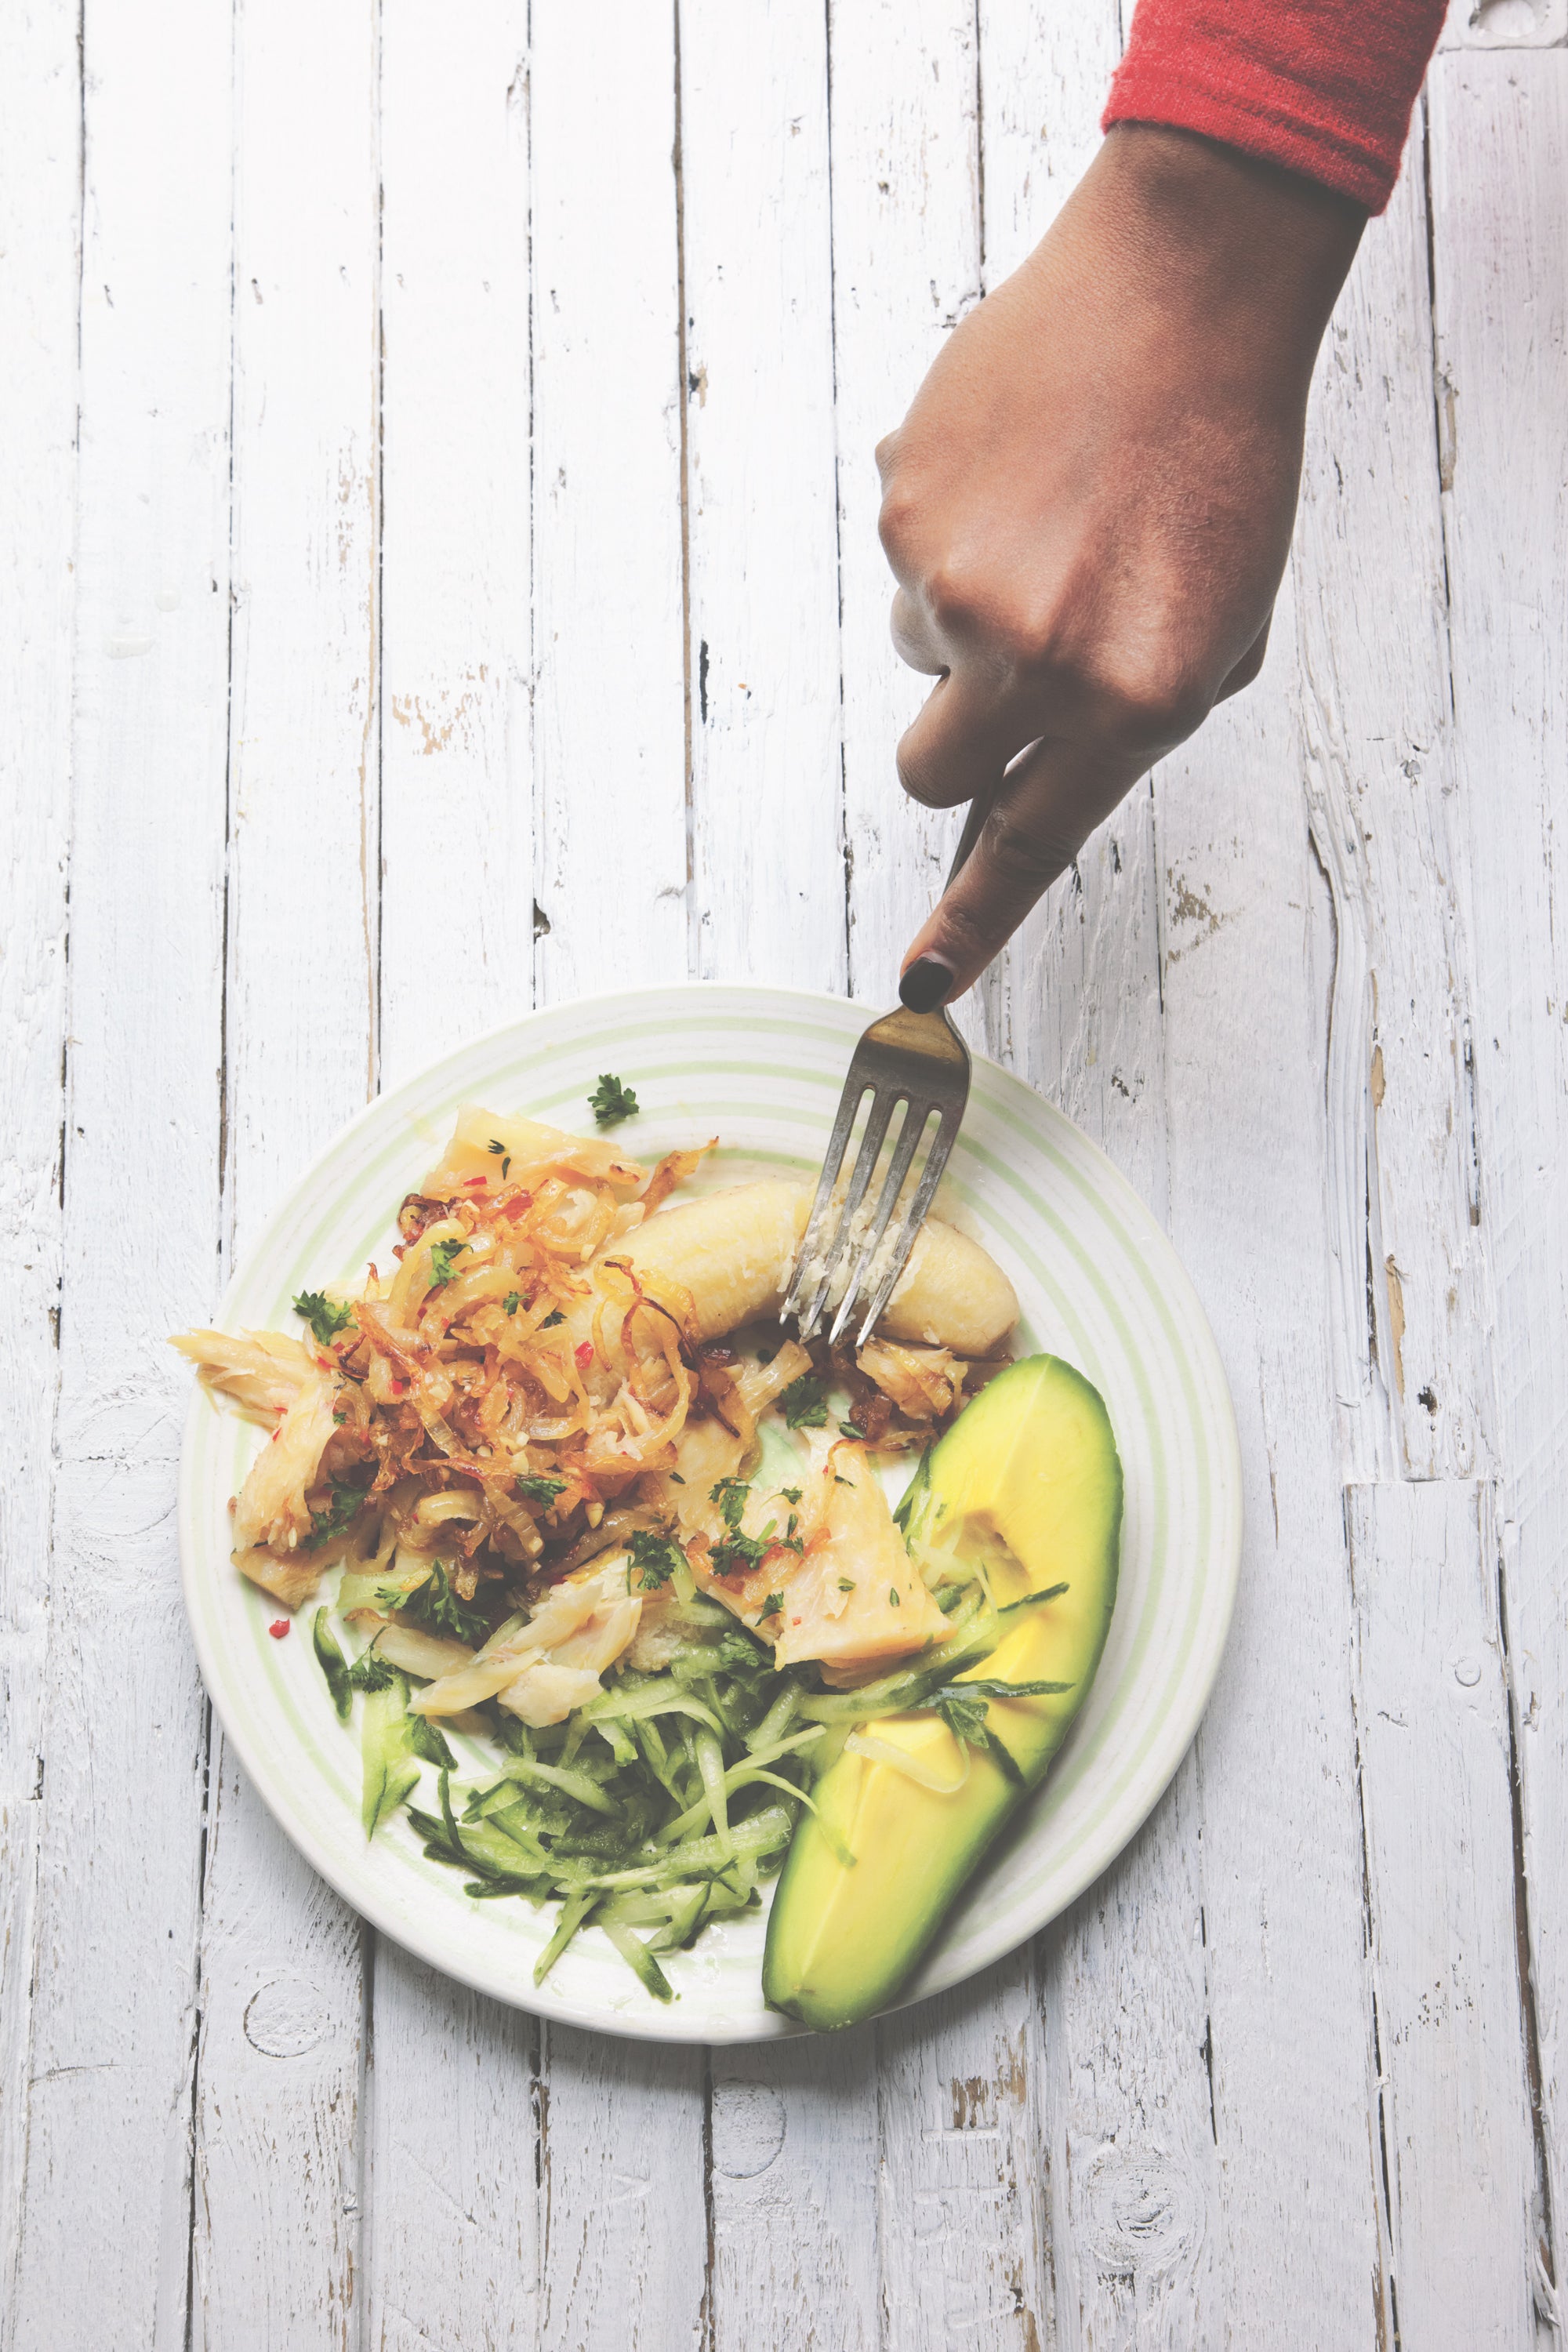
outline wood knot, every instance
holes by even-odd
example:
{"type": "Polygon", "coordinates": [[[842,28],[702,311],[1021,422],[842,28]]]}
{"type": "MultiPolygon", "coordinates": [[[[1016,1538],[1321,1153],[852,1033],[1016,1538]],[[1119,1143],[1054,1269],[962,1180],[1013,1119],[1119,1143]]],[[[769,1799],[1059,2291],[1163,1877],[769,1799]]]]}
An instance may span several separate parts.
{"type": "Polygon", "coordinates": [[[253,1994],[245,2010],[243,2023],[247,2040],[260,2054],[276,2058],[302,2056],[321,2041],[329,2027],[327,2006],[318,1988],[290,1970],[267,1979],[253,1994]]]}
{"type": "Polygon", "coordinates": [[[731,2179],[752,2179],[768,2168],[781,2151],[785,2135],[785,2117],[782,2101],[771,2087],[755,2082],[730,2079],[714,2084],[711,2100],[712,2165],[717,2171],[731,2179]]]}
{"type": "Polygon", "coordinates": [[[1144,2147],[1123,2149],[1113,2145],[1101,2149],[1089,2165],[1084,2182],[1085,2238],[1102,2276],[1147,2278],[1173,2270],[1198,2241],[1202,2225],[1202,2201],[1198,2187],[1187,2171],[1164,2153],[1144,2147]]]}

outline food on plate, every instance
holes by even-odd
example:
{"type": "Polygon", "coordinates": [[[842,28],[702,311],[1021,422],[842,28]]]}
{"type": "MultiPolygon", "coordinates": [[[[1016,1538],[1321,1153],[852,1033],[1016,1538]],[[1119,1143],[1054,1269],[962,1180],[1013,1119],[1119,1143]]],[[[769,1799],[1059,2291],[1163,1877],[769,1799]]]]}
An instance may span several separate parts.
{"type": "MultiPolygon", "coordinates": [[[[810,1192],[781,1178],[669,1198],[699,1172],[711,1143],[644,1165],[609,1134],[586,1136],[468,1106],[440,1159],[401,1205],[391,1258],[355,1286],[300,1293],[300,1333],[190,1331],[175,1340],[208,1388],[268,1432],[232,1505],[235,1564],[286,1609],[310,1607],[311,1651],[340,1717],[358,1717],[366,1835],[405,1814],[429,1856],[460,1869],[474,1897],[552,1899],[561,1906],[536,1979],[584,1928],[600,1929],[653,1996],[671,1997],[658,1955],[689,1945],[708,1923],[753,1908],[795,1838],[789,1933],[770,1958],[770,1996],[814,2023],[865,2012],[910,1965],[1001,1815],[984,1794],[999,1752],[1037,1779],[1091,1674],[1100,1644],[1069,1639],[1080,1604],[1057,1596],[1012,1619],[1013,1585],[1083,1533],[1067,1499],[1043,1514],[1033,1450],[1042,1442],[1065,1497],[1083,1483],[1064,1412],[1005,1402],[1043,1393],[1037,1365],[1009,1367],[1004,1345],[1018,1310],[1007,1276],[974,1241],[931,1219],[867,1346],[799,1345],[776,1322],[810,1192]],[[888,1953],[874,1965],[839,1949],[859,1935],[858,1910],[819,1861],[870,1889],[886,1875],[867,1841],[900,1838],[900,1791],[928,1814],[936,1797],[918,1725],[968,1722],[958,1749],[973,1763],[952,1822],[920,1831],[945,1854],[893,1897],[883,1886],[888,1953]],[[1050,1742],[1029,1732],[1036,1696],[1008,1696],[1001,1727],[984,1729],[999,1668],[969,1685],[966,1714],[942,1692],[994,1651],[1008,1677],[1041,1680],[1040,1640],[1077,1692],[1054,1696],[1050,1742]],[[896,1517],[883,1481],[900,1460],[920,1465],[896,1517]],[[847,1768],[876,1798],[846,1807],[847,1768]]],[[[603,1076],[592,1107],[602,1126],[637,1115],[635,1091],[603,1076]]]]}
{"type": "Polygon", "coordinates": [[[817,2028],[851,2023],[886,2005],[911,1973],[990,1842],[1045,1773],[1086,1695],[1106,1641],[1116,1591],[1122,1504],[1122,1470],[1100,1393],[1062,1360],[1047,1356],[1021,1360],[993,1381],[935,1446],[911,1496],[906,1525],[911,1554],[941,1570],[957,1559],[986,1571],[997,1622],[993,1642],[915,1706],[890,1685],[875,1717],[862,1717],[833,1767],[814,1784],[817,1812],[796,1831],[770,1914],[763,1980],[769,2002],[817,2028]]]}

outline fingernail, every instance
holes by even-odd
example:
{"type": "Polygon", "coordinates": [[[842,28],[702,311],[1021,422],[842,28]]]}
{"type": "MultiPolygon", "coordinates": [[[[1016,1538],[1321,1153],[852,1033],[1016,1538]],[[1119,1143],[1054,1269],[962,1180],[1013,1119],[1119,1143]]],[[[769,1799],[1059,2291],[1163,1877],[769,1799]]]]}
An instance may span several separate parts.
{"type": "Polygon", "coordinates": [[[904,1007],[921,1013],[931,1011],[942,1003],[952,987],[954,977],[953,970],[937,956],[926,954],[917,959],[904,972],[900,982],[900,997],[904,1007]]]}

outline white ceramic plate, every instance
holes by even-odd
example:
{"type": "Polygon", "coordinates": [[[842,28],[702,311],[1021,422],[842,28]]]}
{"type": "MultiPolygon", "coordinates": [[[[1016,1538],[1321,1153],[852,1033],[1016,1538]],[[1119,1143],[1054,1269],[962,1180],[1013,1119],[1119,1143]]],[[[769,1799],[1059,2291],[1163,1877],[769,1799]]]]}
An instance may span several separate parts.
{"type": "MultiPolygon", "coordinates": [[[[1089,1698],[1044,1787],[971,1886],[909,1992],[911,2000],[971,1976],[1056,1916],[1110,1863],[1156,1802],[1190,1742],[1217,1672],[1236,1592],[1240,1536],[1239,1472],[1232,1403],[1205,1315],[1168,1242],[1127,1182],[1070,1122],[996,1066],[977,1061],[967,1117],[944,1183],[944,1205],[1008,1270],[1024,1307],[1016,1352],[1053,1351],[1075,1363],[1104,1394],[1124,1466],[1126,1499],[1120,1587],[1109,1643],[1089,1698]]],[[[359,1115],[291,1190],[229,1289],[218,1318],[225,1327],[294,1328],[289,1301],[300,1289],[358,1278],[368,1259],[390,1253],[398,1203],[438,1155],[464,1100],[592,1131],[586,1098],[601,1071],[615,1071],[635,1087],[642,1110],[616,1138],[642,1158],[720,1135],[703,1181],[721,1184],[765,1167],[815,1173],[865,1010],[836,999],[771,990],[690,986],[590,999],[524,1019],[457,1052],[359,1115]]],[[[360,1828],[358,1739],[335,1718],[301,1613],[289,1640],[268,1638],[279,1609],[232,1568],[228,1508],[260,1436],[198,1391],[187,1422],[180,1501],[184,1597],[208,1692],[244,1764],[285,1831],[319,1872],[373,1924],[457,1979],[526,2010],[624,2035],[717,2042],[783,2036],[800,2030],[762,2005],[762,1916],[714,1928],[665,1963],[678,1998],[667,2006],[651,2000],[600,1934],[585,1930],[537,1990],[531,1975],[554,1908],[466,1897],[459,1874],[426,1859],[403,1812],[368,1844],[360,1828]]]]}

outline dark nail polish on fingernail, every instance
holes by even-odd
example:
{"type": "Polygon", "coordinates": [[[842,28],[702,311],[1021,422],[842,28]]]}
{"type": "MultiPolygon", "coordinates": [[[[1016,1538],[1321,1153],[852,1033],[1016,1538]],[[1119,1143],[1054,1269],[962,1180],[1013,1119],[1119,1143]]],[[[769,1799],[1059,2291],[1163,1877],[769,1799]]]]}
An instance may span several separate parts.
{"type": "Polygon", "coordinates": [[[922,1013],[935,1009],[943,1003],[952,987],[954,976],[952,969],[932,955],[922,955],[903,972],[900,985],[900,999],[906,1008],[922,1013]]]}

